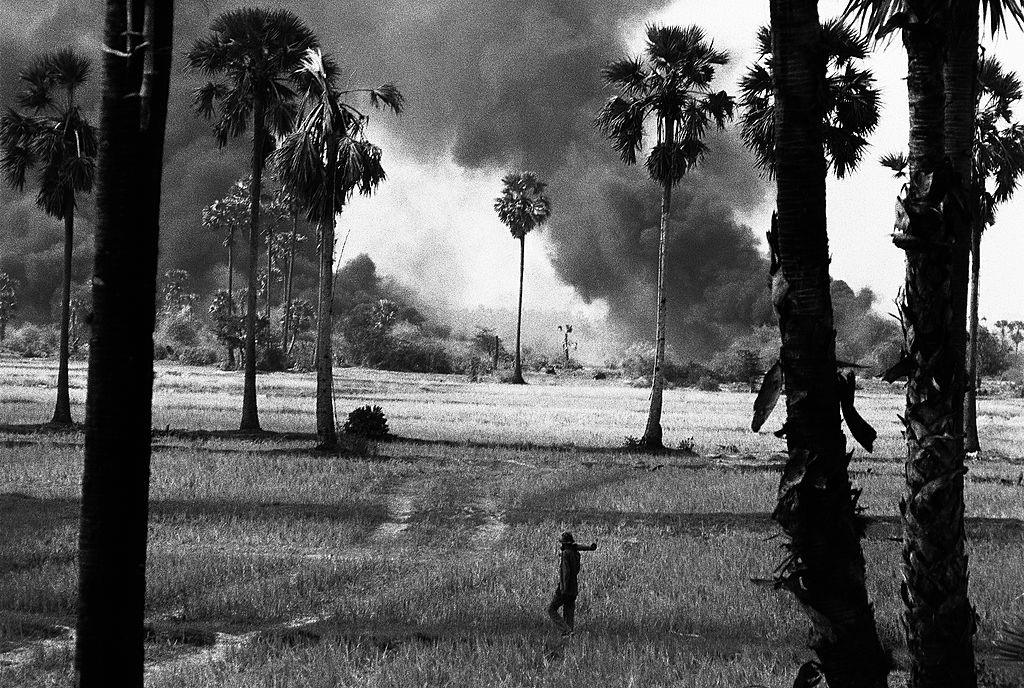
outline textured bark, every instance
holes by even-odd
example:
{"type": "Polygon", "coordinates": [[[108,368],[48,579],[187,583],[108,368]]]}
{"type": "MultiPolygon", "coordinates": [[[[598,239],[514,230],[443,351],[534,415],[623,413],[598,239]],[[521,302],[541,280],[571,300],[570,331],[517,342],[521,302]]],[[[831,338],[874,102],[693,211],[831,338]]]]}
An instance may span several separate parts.
{"type": "Polygon", "coordinates": [[[74,681],[79,688],[143,687],[145,570],[151,431],[151,408],[161,167],[171,56],[172,2],[148,2],[147,36],[126,32],[128,18],[135,33],[143,26],[143,2],[108,1],[104,35],[105,46],[134,55],[128,59],[107,51],[103,56],[103,91],[97,176],[95,250],[93,286],[93,321],[91,329],[79,548],[78,614],[74,681]],[[145,61],[148,90],[138,97],[143,70],[141,51],[130,49],[144,41],[149,47],[145,61]]]}
{"type": "Polygon", "coordinates": [[[73,204],[69,204],[65,211],[65,234],[64,238],[63,275],[61,302],[59,352],[59,360],[56,403],[51,423],[55,425],[71,425],[73,421],[71,413],[69,388],[70,328],[71,271],[73,250],[74,222],[73,204]]]}
{"type": "Polygon", "coordinates": [[[273,238],[272,227],[268,225],[267,232],[267,269],[266,278],[267,282],[266,289],[266,305],[265,316],[267,320],[268,332],[268,339],[269,339],[271,319],[272,299],[273,256],[273,238]]]}
{"type": "Polygon", "coordinates": [[[253,109],[252,176],[249,189],[250,201],[250,220],[248,250],[249,256],[247,280],[248,284],[245,330],[244,381],[242,415],[240,425],[240,430],[257,431],[261,430],[258,415],[256,389],[256,333],[260,210],[260,201],[262,193],[262,175],[264,163],[264,154],[263,149],[265,134],[264,104],[260,100],[256,100],[253,109]]]}
{"type": "Polygon", "coordinates": [[[947,18],[933,11],[943,2],[921,0],[909,3],[916,16],[933,18],[903,31],[908,57],[908,91],[910,95],[910,175],[898,242],[907,253],[903,314],[907,331],[906,353],[911,363],[904,420],[908,447],[905,495],[901,503],[904,528],[902,593],[906,609],[904,618],[910,661],[910,687],[954,686],[972,688],[976,685],[973,644],[975,615],[967,597],[967,560],[963,519],[964,455],[962,431],[965,372],[966,251],[967,245],[963,212],[955,207],[966,199],[962,194],[970,174],[970,147],[974,118],[973,96],[977,49],[977,3],[959,3],[951,25],[968,20],[972,9],[974,30],[957,31],[953,41],[945,30],[947,18]],[[951,82],[969,77],[968,86],[951,82]]]}
{"type": "Polygon", "coordinates": [[[773,253],[773,301],[778,315],[782,342],[781,357],[787,413],[784,430],[789,450],[774,517],[789,537],[789,556],[780,568],[780,583],[790,590],[808,613],[812,628],[812,647],[831,688],[885,687],[889,661],[879,642],[865,583],[865,566],[860,544],[864,526],[857,515],[856,496],[849,479],[846,440],[841,427],[826,222],[826,168],[823,146],[823,97],[825,70],[816,0],[770,0],[775,84],[778,215],[770,237],[773,253]]]}
{"type": "Polygon", "coordinates": [[[980,377],[978,369],[979,294],[980,286],[980,269],[981,227],[976,223],[972,229],[971,248],[971,279],[969,301],[969,339],[967,393],[965,401],[965,452],[976,452],[980,450],[977,425],[977,391],[980,384],[980,377]]]}
{"type": "MultiPolygon", "coordinates": [[[[656,337],[654,368],[652,372],[652,387],[649,411],[644,434],[640,442],[642,448],[655,451],[663,449],[663,437],[661,421],[663,404],[665,351],[667,316],[667,297],[665,286],[667,235],[671,209],[672,183],[667,181],[663,186],[659,232],[656,337]]],[[[670,117],[663,122],[664,143],[670,150],[674,142],[674,123],[670,117]]]]}
{"type": "Polygon", "coordinates": [[[514,384],[526,384],[522,374],[521,353],[521,336],[522,314],[523,290],[525,259],[525,235],[520,237],[520,245],[519,296],[518,297],[515,361],[513,376],[510,381],[514,384]]]}
{"type": "MultiPolygon", "coordinates": [[[[335,243],[335,208],[333,203],[334,193],[330,194],[330,206],[326,217],[321,219],[319,230],[319,284],[316,363],[317,380],[316,397],[316,429],[319,447],[323,449],[336,449],[338,445],[333,403],[332,335],[333,327],[333,258],[335,243]]],[[[328,144],[327,158],[328,162],[328,178],[327,189],[334,190],[338,155],[336,142],[328,144]]]]}

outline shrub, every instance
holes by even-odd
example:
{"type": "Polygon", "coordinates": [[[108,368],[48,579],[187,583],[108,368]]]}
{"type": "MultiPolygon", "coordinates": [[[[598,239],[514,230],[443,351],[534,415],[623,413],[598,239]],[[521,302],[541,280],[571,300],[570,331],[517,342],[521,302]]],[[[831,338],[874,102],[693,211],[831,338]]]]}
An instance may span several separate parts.
{"type": "Polygon", "coordinates": [[[277,372],[286,370],[288,367],[288,361],[285,353],[277,344],[271,344],[266,346],[261,346],[257,348],[257,355],[256,366],[258,371],[263,372],[277,372]]]}
{"type": "Polygon", "coordinates": [[[697,384],[697,388],[702,391],[709,392],[716,392],[721,391],[719,383],[714,379],[710,377],[701,377],[697,384]]]}
{"type": "MultiPolygon", "coordinates": [[[[670,352],[667,352],[665,361],[662,369],[667,386],[696,386],[703,377],[714,377],[714,373],[708,368],[697,363],[691,362],[681,365],[676,362],[670,352]]],[[[635,344],[628,349],[621,363],[621,367],[625,376],[632,378],[640,378],[650,384],[650,378],[653,371],[655,353],[654,348],[639,344],[635,344]]]]}
{"type": "Polygon", "coordinates": [[[38,325],[31,323],[25,323],[9,334],[4,343],[12,351],[24,357],[49,357],[57,355],[59,348],[59,332],[56,327],[48,325],[38,325]]]}
{"type": "Polygon", "coordinates": [[[201,366],[215,364],[219,359],[217,351],[208,347],[198,346],[193,347],[184,347],[177,352],[177,360],[184,365],[201,366]]]}
{"type": "Polygon", "coordinates": [[[380,406],[365,405],[350,412],[347,419],[342,428],[343,434],[359,436],[368,439],[383,439],[390,435],[387,418],[380,406]]]}
{"type": "Polygon", "coordinates": [[[725,381],[749,383],[766,371],[779,356],[780,340],[777,328],[765,325],[753,329],[749,334],[738,337],[725,349],[715,354],[710,361],[710,367],[717,379],[725,381]]]}

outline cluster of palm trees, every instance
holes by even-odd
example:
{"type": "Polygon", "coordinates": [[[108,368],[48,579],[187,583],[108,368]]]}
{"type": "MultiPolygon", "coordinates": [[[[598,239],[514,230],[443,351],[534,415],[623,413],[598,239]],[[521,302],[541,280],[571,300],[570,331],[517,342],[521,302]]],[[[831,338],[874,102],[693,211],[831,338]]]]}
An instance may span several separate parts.
{"type": "MultiPolygon", "coordinates": [[[[89,69],[64,51],[25,72],[24,113],[9,113],[0,126],[4,172],[19,187],[30,169],[39,169],[39,204],[72,230],[76,194],[96,187],[96,228],[79,556],[79,607],[75,662],[77,686],[142,686],[146,540],[152,411],[152,364],[162,160],[173,42],[173,1],[106,0],[102,65],[103,91],[98,139],[76,109],[75,93],[89,69]]],[[[861,443],[871,440],[853,406],[853,379],[838,375],[831,304],[825,194],[829,167],[841,176],[860,160],[863,136],[873,128],[870,80],[852,64],[865,52],[858,40],[832,40],[844,31],[819,22],[816,0],[770,0],[771,26],[761,34],[761,61],[744,82],[745,137],[777,181],[777,210],[769,236],[773,298],[782,337],[781,357],[762,394],[776,399],[784,388],[788,416],[782,431],[789,449],[775,516],[789,537],[779,580],[809,611],[821,671],[835,687],[885,686],[890,662],[880,644],[866,590],[861,533],[841,417],[861,443]]],[[[965,361],[969,260],[978,207],[978,23],[982,4],[995,31],[1009,20],[1024,21],[1024,10],[1015,0],[851,0],[850,13],[874,36],[900,31],[907,51],[910,128],[907,187],[900,200],[894,243],[907,254],[907,278],[901,309],[906,335],[904,355],[893,374],[907,375],[907,487],[903,505],[903,590],[912,686],[975,685],[974,613],[968,600],[963,510],[965,361]]],[[[317,434],[323,446],[336,442],[331,394],[330,332],[335,218],[353,193],[371,193],[384,178],[379,149],[365,139],[366,116],[345,101],[356,92],[339,87],[336,65],[321,52],[315,33],[288,11],[244,8],[220,15],[187,55],[188,66],[214,79],[197,92],[198,113],[212,120],[219,145],[251,131],[243,430],[259,430],[255,378],[256,298],[263,176],[268,164],[317,229],[320,267],[317,366],[317,434]]],[[[656,138],[645,167],[662,189],[656,358],[645,447],[660,448],[665,328],[665,251],[673,188],[708,152],[704,136],[733,117],[735,100],[711,83],[728,58],[698,28],[650,27],[643,56],[610,63],[602,75],[618,91],[596,118],[627,164],[635,163],[650,121],[656,138]]],[[[534,174],[509,175],[495,208],[521,246],[521,274],[526,235],[550,215],[550,204],[534,174]]],[[[371,104],[401,111],[401,93],[389,86],[367,90],[371,104]]]]}
{"type": "MultiPolygon", "coordinates": [[[[317,433],[321,448],[330,449],[337,447],[332,384],[332,300],[335,219],[354,192],[370,194],[385,177],[379,148],[365,139],[366,115],[346,101],[352,94],[365,93],[372,105],[402,112],[403,95],[390,83],[375,89],[341,89],[336,63],[322,52],[316,34],[290,11],[243,8],[225,12],[213,21],[210,34],[197,40],[186,56],[189,68],[213,79],[196,91],[196,112],[214,122],[214,133],[220,147],[251,129],[251,165],[248,189],[248,258],[244,334],[244,382],[240,431],[261,432],[256,397],[256,362],[258,266],[264,173],[270,163],[283,190],[317,229],[319,265],[316,369],[317,373],[316,416],[317,433]]],[[[268,240],[268,261],[274,244],[268,240]]]]}

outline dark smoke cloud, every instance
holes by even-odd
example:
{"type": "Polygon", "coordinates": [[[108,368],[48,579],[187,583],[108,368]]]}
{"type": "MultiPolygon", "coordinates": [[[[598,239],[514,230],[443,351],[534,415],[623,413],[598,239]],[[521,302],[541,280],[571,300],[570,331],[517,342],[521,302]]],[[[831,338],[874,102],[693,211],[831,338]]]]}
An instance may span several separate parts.
{"type": "MultiPolygon", "coordinates": [[[[408,99],[408,113],[396,122],[379,115],[375,120],[425,164],[450,157],[464,167],[503,170],[511,167],[535,169],[549,181],[556,212],[546,231],[557,272],[587,300],[604,299],[626,339],[648,339],[652,334],[659,192],[641,168],[624,168],[590,123],[606,93],[600,81],[600,66],[628,51],[621,36],[667,3],[654,0],[442,0],[339,3],[316,0],[278,4],[291,8],[318,30],[325,48],[337,56],[353,84],[396,82],[408,99]]],[[[765,199],[766,185],[752,173],[749,157],[732,134],[715,136],[707,165],[687,176],[676,190],[669,258],[670,337],[678,350],[696,355],[769,316],[764,301],[766,270],[753,232],[734,221],[735,213],[751,210],[765,199]]],[[[206,125],[191,114],[191,92],[198,80],[184,72],[182,55],[218,12],[237,3],[178,3],[175,65],[166,149],[161,261],[165,267],[184,267],[197,278],[197,288],[208,289],[222,280],[224,256],[218,239],[200,227],[200,211],[247,171],[247,141],[238,141],[218,152],[206,125]]],[[[33,53],[70,42],[97,53],[101,4],[65,2],[42,5],[22,1],[5,5],[19,21],[19,31],[7,30],[0,53],[0,103],[10,103],[17,66],[33,53]]],[[[59,270],[59,229],[24,200],[5,191],[0,195],[3,266],[23,272],[42,303],[49,303],[59,270]]],[[[84,203],[77,278],[88,270],[89,218],[84,203]]]]}

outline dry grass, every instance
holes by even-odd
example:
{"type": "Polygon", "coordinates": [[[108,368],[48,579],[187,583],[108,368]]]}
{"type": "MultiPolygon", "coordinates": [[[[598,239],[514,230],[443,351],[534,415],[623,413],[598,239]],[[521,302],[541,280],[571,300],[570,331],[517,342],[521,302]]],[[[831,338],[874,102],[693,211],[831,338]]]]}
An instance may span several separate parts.
{"type": "MultiPolygon", "coordinates": [[[[160,438],[153,458],[147,613],[155,629],[148,647],[151,686],[247,686],[570,685],[787,686],[805,650],[805,621],[788,596],[749,581],[769,576],[780,554],[768,517],[777,481],[770,457],[782,444],[769,434],[744,433],[749,394],[673,391],[668,398],[672,438],[693,437],[701,453],[752,453],[754,458],[646,457],[616,451],[547,449],[523,443],[615,447],[639,426],[645,393],[611,383],[515,387],[469,384],[459,379],[344,370],[342,409],[368,402],[383,404],[396,434],[421,439],[466,440],[470,444],[399,442],[377,445],[368,457],[329,457],[308,452],[302,441],[160,438]],[[555,576],[553,540],[566,527],[601,543],[598,552],[585,555],[579,634],[555,658],[545,658],[554,639],[543,613],[555,576]],[[214,643],[214,632],[231,634],[234,643],[214,643]]],[[[9,536],[0,541],[0,653],[29,646],[27,662],[0,670],[0,685],[70,686],[70,653],[54,626],[71,623],[75,601],[75,556],[81,452],[76,436],[11,437],[10,446],[0,446],[0,518],[9,536]]],[[[1022,609],[1021,528],[980,530],[972,545],[972,592],[985,644],[1005,617],[1022,609]]],[[[237,421],[238,376],[200,369],[160,367],[156,400],[162,425],[225,428],[237,421]]],[[[973,468],[967,494],[971,516],[1024,520],[1019,462],[991,458],[973,468]]],[[[899,648],[898,549],[889,529],[871,530],[865,545],[873,597],[885,642],[899,648]]],[[[310,377],[281,374],[260,380],[265,424],[275,430],[307,430],[312,405],[310,377]]],[[[52,390],[21,387],[28,381],[48,380],[46,369],[34,363],[0,370],[0,399],[18,399],[2,406],[9,422],[39,422],[47,417],[52,390]]],[[[902,466],[884,457],[860,457],[854,464],[870,513],[895,520],[902,466]]],[[[1000,408],[999,441],[1019,447],[1020,402],[985,400],[982,410],[1000,408]]],[[[884,434],[884,417],[901,399],[876,392],[863,407],[884,434]]]]}

